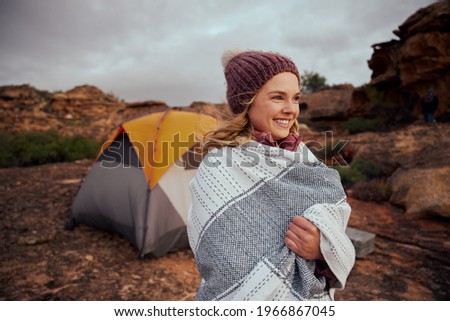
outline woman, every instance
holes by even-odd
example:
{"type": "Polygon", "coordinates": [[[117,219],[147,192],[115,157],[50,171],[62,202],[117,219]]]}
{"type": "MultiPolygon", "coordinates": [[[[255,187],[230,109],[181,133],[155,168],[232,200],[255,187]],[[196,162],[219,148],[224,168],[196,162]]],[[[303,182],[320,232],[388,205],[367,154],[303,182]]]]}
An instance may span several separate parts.
{"type": "Polygon", "coordinates": [[[288,58],[277,53],[254,51],[245,51],[222,58],[227,86],[227,98],[231,114],[230,119],[219,129],[206,135],[202,147],[205,156],[190,186],[193,201],[188,215],[188,231],[189,239],[202,280],[196,299],[201,300],[331,300],[335,288],[342,289],[354,263],[355,255],[354,248],[344,232],[351,212],[337,172],[318,161],[301,141],[298,129],[297,117],[299,113],[300,76],[294,63],[288,58]]]}

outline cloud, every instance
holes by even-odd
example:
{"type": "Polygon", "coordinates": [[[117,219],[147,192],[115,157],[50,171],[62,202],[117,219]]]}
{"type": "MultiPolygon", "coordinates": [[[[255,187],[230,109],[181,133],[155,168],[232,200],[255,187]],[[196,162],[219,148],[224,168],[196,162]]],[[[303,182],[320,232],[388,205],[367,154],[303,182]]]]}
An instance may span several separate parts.
{"type": "Polygon", "coordinates": [[[278,2],[257,0],[247,1],[230,0],[226,1],[128,0],[83,0],[71,1],[49,0],[0,0],[0,42],[2,46],[0,53],[0,85],[28,83],[41,89],[54,90],[66,90],[81,84],[89,83],[129,101],[161,98],[171,105],[189,105],[193,100],[224,101],[225,88],[220,59],[224,50],[230,48],[272,50],[288,55],[297,63],[300,70],[314,70],[325,76],[332,83],[350,82],[358,85],[370,81],[370,71],[366,64],[372,53],[371,44],[394,39],[392,31],[418,9],[433,2],[424,0],[383,0],[367,2],[352,0],[335,1],[327,0],[308,1],[288,0],[278,2]]]}

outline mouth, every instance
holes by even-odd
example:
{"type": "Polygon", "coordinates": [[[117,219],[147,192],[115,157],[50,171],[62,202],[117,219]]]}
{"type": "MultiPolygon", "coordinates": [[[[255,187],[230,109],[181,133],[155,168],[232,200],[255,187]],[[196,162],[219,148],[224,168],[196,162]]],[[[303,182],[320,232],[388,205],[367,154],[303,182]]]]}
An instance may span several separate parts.
{"type": "Polygon", "coordinates": [[[290,120],[288,119],[273,119],[274,122],[278,125],[284,128],[288,128],[290,124],[290,120]]]}

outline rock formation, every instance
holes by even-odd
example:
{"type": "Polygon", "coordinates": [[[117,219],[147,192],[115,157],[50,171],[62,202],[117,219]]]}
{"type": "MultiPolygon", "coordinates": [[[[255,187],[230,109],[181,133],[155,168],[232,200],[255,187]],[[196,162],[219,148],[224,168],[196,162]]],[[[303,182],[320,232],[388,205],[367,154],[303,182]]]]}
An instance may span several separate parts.
{"type": "MultiPolygon", "coordinates": [[[[393,104],[392,108],[397,109],[398,113],[403,113],[408,110],[416,116],[420,115],[420,99],[426,92],[428,88],[433,88],[438,95],[440,103],[436,114],[446,121],[450,114],[449,106],[450,98],[450,53],[449,49],[450,37],[450,7],[449,0],[437,2],[419,10],[407,19],[394,33],[399,39],[372,45],[374,52],[368,64],[372,72],[370,84],[384,92],[386,96],[393,104]]],[[[357,92],[355,102],[361,106],[364,102],[363,93],[357,92]]]]}
{"type": "Polygon", "coordinates": [[[350,108],[351,97],[354,89],[352,85],[339,85],[331,88],[312,93],[303,94],[300,98],[300,118],[313,121],[328,120],[344,120],[348,118],[348,112],[350,108]]]}
{"type": "Polygon", "coordinates": [[[348,137],[349,147],[352,151],[354,159],[361,159],[369,160],[379,165],[384,169],[389,170],[388,186],[391,193],[390,202],[405,208],[407,215],[416,216],[420,214],[436,215],[450,218],[450,204],[448,196],[450,192],[450,182],[448,178],[450,174],[449,160],[450,156],[450,124],[443,124],[438,127],[416,124],[393,131],[384,133],[374,133],[370,132],[362,133],[348,137]]]}
{"type": "Polygon", "coordinates": [[[119,118],[119,112],[126,108],[126,104],[120,101],[114,96],[105,94],[97,88],[89,85],[79,86],[68,91],[51,93],[37,89],[29,85],[7,86],[0,87],[0,130],[17,132],[24,131],[44,131],[54,127],[61,133],[67,135],[81,134],[97,138],[107,136],[107,132],[119,118]]]}
{"type": "MultiPolygon", "coordinates": [[[[149,101],[127,103],[110,94],[106,94],[96,87],[89,85],[78,86],[65,92],[57,92],[51,93],[47,91],[39,90],[29,85],[22,85],[16,86],[0,86],[0,130],[17,132],[26,131],[45,131],[52,128],[57,129],[59,133],[69,136],[80,134],[102,141],[108,137],[111,132],[117,125],[126,120],[146,113],[162,111],[169,108],[165,102],[149,100],[149,101]]],[[[198,102],[184,109],[204,113],[216,116],[220,115],[219,111],[225,109],[223,104],[213,104],[198,102]]]]}

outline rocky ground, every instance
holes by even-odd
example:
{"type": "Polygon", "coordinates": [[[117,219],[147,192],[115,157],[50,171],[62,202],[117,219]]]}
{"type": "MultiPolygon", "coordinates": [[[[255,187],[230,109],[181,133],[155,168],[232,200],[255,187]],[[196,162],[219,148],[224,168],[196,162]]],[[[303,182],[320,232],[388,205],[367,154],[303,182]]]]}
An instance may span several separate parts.
{"type": "MultiPolygon", "coordinates": [[[[80,181],[89,168],[89,160],[74,163],[54,164],[24,168],[0,169],[0,241],[2,245],[0,256],[0,300],[193,300],[200,278],[195,266],[192,254],[188,249],[174,253],[158,259],[137,259],[138,252],[130,243],[119,236],[85,226],[79,226],[73,231],[67,231],[63,228],[80,181]]],[[[353,210],[349,225],[377,234],[375,251],[363,259],[358,259],[348,281],[346,289],[336,295],[336,300],[450,300],[449,220],[439,218],[413,218],[403,214],[403,210],[390,205],[358,201],[349,197],[353,210]]]]}

